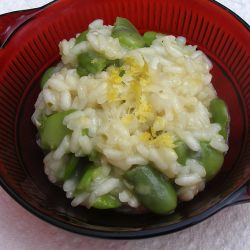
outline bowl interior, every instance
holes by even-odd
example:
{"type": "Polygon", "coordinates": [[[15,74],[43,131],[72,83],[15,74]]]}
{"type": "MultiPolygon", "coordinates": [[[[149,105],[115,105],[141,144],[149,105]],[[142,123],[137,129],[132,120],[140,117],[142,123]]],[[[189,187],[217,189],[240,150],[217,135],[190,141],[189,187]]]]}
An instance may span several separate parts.
{"type": "Polygon", "coordinates": [[[250,101],[248,76],[249,72],[249,31],[236,19],[212,2],[194,0],[190,1],[171,0],[165,1],[158,0],[96,1],[64,1],[53,4],[18,30],[7,46],[3,50],[1,55],[5,63],[4,67],[0,72],[1,85],[0,114],[0,157],[2,181],[7,191],[31,211],[41,217],[57,225],[76,232],[104,237],[140,237],[164,233],[179,229],[203,218],[215,211],[215,205],[221,204],[224,199],[249,179],[249,170],[250,140],[249,131],[250,101]],[[181,204],[173,215],[165,216],[159,216],[151,214],[128,214],[118,211],[99,211],[82,207],[72,208],[63,191],[49,182],[43,170],[43,153],[36,144],[36,130],[30,120],[39,91],[40,76],[45,69],[59,60],[58,47],[59,41],[65,38],[69,38],[86,29],[88,24],[95,19],[99,18],[104,19],[105,23],[112,24],[117,16],[122,16],[131,20],[141,32],[152,30],[168,34],[185,36],[190,44],[195,44],[209,56],[213,63],[212,73],[213,77],[212,81],[220,98],[224,99],[228,106],[231,120],[230,126],[229,147],[221,173],[215,180],[208,184],[204,192],[200,193],[193,201],[181,204]],[[214,16],[219,16],[215,21],[214,16]]]}

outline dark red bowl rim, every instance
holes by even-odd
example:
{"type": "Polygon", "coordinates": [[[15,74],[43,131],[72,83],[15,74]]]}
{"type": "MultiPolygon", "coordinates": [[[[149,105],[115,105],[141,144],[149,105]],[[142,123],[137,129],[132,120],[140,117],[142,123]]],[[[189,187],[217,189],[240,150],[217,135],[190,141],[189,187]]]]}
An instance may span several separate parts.
{"type": "MultiPolygon", "coordinates": [[[[87,236],[102,238],[107,239],[136,239],[153,237],[171,233],[181,230],[194,225],[208,218],[221,210],[229,205],[238,204],[234,202],[245,193],[245,184],[249,185],[249,181],[247,181],[240,186],[237,190],[230,194],[222,200],[215,205],[199,215],[195,216],[183,221],[176,224],[156,228],[144,229],[140,231],[123,231],[119,232],[115,231],[105,231],[81,228],[65,223],[46,215],[35,208],[26,201],[20,196],[12,189],[6,183],[0,175],[0,183],[4,190],[17,202],[31,213],[36,216],[45,221],[53,225],[71,232],[76,233],[87,236]]],[[[250,30],[250,25],[234,12],[222,4],[214,0],[208,0],[211,2],[226,11],[239,21],[249,32],[250,30]]],[[[55,0],[43,6],[36,8],[30,10],[40,10],[53,4],[59,0],[55,0]]],[[[20,12],[28,10],[29,9],[18,11],[14,11],[7,13],[1,14],[0,16],[7,15],[13,13],[20,12]]],[[[16,31],[15,30],[2,46],[3,48],[16,31]]],[[[29,21],[29,20],[23,24],[26,25],[29,21]]]]}

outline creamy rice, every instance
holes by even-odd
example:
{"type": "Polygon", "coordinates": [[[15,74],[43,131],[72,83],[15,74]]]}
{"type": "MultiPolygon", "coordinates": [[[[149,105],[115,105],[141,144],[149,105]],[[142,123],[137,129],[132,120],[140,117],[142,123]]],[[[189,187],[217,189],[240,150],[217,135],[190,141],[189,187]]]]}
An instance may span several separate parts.
{"type": "MultiPolygon", "coordinates": [[[[126,202],[133,207],[140,205],[133,193],[120,176],[134,165],[142,165],[151,164],[167,177],[173,179],[179,187],[178,192],[179,199],[184,201],[191,200],[196,194],[204,189],[206,172],[203,166],[197,160],[188,160],[183,167],[177,160],[177,155],[174,149],[176,140],[182,140],[192,151],[200,151],[200,140],[210,141],[210,146],[221,152],[226,152],[228,147],[223,137],[219,133],[221,125],[210,122],[210,114],[208,109],[210,101],[216,97],[216,92],[211,82],[212,77],[210,73],[212,64],[203,52],[198,50],[196,46],[186,45],[185,37],[163,36],[158,35],[150,47],[129,50],[121,47],[117,38],[111,37],[112,26],[103,25],[103,20],[97,20],[89,25],[89,30],[86,41],[75,45],[75,38],[61,41],[59,45],[62,61],[57,70],[46,83],[37,100],[32,120],[36,126],[40,126],[39,118],[41,114],[49,115],[56,112],[74,109],[75,111],[65,117],[63,122],[73,133],[66,136],[56,150],[49,153],[44,159],[45,171],[51,181],[56,183],[58,170],[63,168],[65,159],[70,151],[77,156],[85,156],[94,151],[99,152],[104,169],[102,178],[92,185],[90,191],[81,194],[74,198],[72,202],[73,207],[82,204],[90,207],[96,198],[113,190],[118,191],[120,202],[126,202]],[[77,57],[79,53],[88,51],[90,49],[100,53],[109,59],[119,59],[123,60],[122,70],[124,74],[120,76],[120,69],[111,65],[106,71],[81,77],[76,72],[77,57]],[[82,135],[81,130],[88,128],[88,135],[82,135]],[[114,167],[118,172],[109,170],[114,167]]],[[[71,199],[77,180],[71,179],[64,182],[63,189],[71,199]]]]}

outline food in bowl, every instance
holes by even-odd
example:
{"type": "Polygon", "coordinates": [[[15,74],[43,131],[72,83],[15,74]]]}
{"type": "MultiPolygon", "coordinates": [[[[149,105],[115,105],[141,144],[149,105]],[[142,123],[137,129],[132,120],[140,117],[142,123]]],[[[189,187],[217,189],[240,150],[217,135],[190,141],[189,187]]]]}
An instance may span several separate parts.
{"type": "Polygon", "coordinates": [[[134,208],[143,207],[154,213],[167,214],[175,211],[178,201],[191,201],[219,171],[223,163],[224,155],[228,149],[227,143],[229,116],[225,103],[219,99],[211,82],[212,77],[210,73],[212,65],[206,55],[195,46],[187,45],[185,37],[176,37],[149,31],[142,36],[128,19],[118,17],[114,26],[104,25],[102,20],[94,20],[85,31],[73,38],[61,41],[59,45],[61,58],[61,62],[46,71],[41,80],[41,91],[36,102],[32,120],[38,130],[38,144],[46,154],[44,158],[44,169],[50,181],[60,185],[66,193],[67,197],[72,199],[72,206],[82,205],[99,209],[109,209],[127,206],[134,208]]]}

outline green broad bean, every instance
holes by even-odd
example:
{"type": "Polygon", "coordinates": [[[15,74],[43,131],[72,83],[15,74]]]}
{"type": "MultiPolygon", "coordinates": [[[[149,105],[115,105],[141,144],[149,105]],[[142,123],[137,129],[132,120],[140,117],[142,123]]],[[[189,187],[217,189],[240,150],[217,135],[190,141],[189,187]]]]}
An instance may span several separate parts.
{"type": "Polygon", "coordinates": [[[174,149],[178,157],[177,160],[181,165],[185,165],[187,160],[190,159],[198,159],[200,156],[200,152],[196,152],[191,150],[184,142],[179,140],[180,141],[176,141],[175,144],[176,145],[174,149]]]}
{"type": "Polygon", "coordinates": [[[108,60],[101,55],[93,51],[88,51],[90,52],[85,52],[78,55],[78,63],[77,74],[78,72],[79,76],[88,75],[89,73],[93,73],[94,74],[102,71],[108,64],[108,60]]]}
{"type": "Polygon", "coordinates": [[[85,168],[82,176],[79,183],[76,188],[75,193],[78,194],[79,194],[85,191],[90,187],[91,183],[95,178],[101,174],[101,170],[100,167],[96,166],[92,164],[90,164],[85,168]]]}
{"type": "Polygon", "coordinates": [[[44,72],[42,77],[41,80],[40,85],[41,89],[43,89],[45,84],[55,71],[55,68],[57,67],[51,67],[49,68],[44,72]]]}
{"type": "Polygon", "coordinates": [[[137,197],[140,202],[147,208],[155,213],[160,214],[166,214],[174,211],[177,205],[177,197],[176,192],[174,188],[170,182],[165,179],[160,172],[153,168],[148,166],[137,166],[125,173],[125,178],[128,182],[134,186],[134,190],[137,197]]]}
{"type": "Polygon", "coordinates": [[[49,116],[44,119],[40,128],[39,129],[41,147],[46,150],[53,150],[57,148],[65,136],[71,133],[71,129],[70,131],[63,123],[64,117],[73,112],[73,110],[68,110],[70,111],[65,111],[56,113],[49,116]]]}
{"type": "Polygon", "coordinates": [[[156,35],[159,33],[155,32],[147,31],[149,32],[145,32],[143,36],[144,41],[146,45],[146,46],[150,47],[152,43],[156,38],[156,35]]]}
{"type": "Polygon", "coordinates": [[[214,98],[210,103],[209,109],[211,113],[212,117],[211,118],[211,122],[220,124],[221,128],[220,133],[225,139],[226,141],[228,132],[227,133],[229,122],[229,116],[228,111],[226,105],[224,101],[218,98],[214,98]]]}
{"type": "Polygon", "coordinates": [[[121,203],[118,198],[110,194],[105,194],[107,195],[103,195],[97,198],[92,206],[95,208],[100,209],[108,209],[117,208],[121,206],[121,203]]]}
{"type": "Polygon", "coordinates": [[[79,66],[78,65],[76,70],[78,74],[80,77],[85,76],[87,76],[89,73],[86,69],[79,66]]]}
{"type": "Polygon", "coordinates": [[[43,128],[46,121],[48,117],[49,116],[47,116],[43,113],[42,113],[39,118],[39,120],[38,118],[39,122],[41,125],[37,128],[39,133],[40,133],[40,132],[43,128]]]}
{"type": "Polygon", "coordinates": [[[88,30],[85,31],[81,33],[80,34],[77,38],[76,36],[75,45],[79,44],[79,43],[87,40],[87,38],[88,30]]]}
{"type": "Polygon", "coordinates": [[[188,146],[182,141],[179,141],[175,142],[176,146],[174,149],[177,154],[178,158],[177,160],[181,165],[185,165],[187,160],[190,159],[194,159],[200,162],[201,166],[202,164],[206,171],[206,181],[208,181],[212,179],[219,171],[223,163],[224,159],[224,155],[220,152],[210,146],[208,142],[201,141],[200,144],[201,148],[199,152],[195,152],[188,148],[188,146]]]}
{"type": "Polygon", "coordinates": [[[181,165],[185,165],[188,158],[190,158],[190,150],[186,144],[182,141],[178,141],[176,142],[175,143],[176,147],[174,149],[178,157],[177,160],[181,165]]]}
{"type": "Polygon", "coordinates": [[[210,146],[208,142],[200,142],[201,149],[200,154],[199,161],[206,171],[206,181],[210,181],[218,173],[222,166],[223,165],[224,157],[223,153],[220,152],[210,146]]]}
{"type": "Polygon", "coordinates": [[[76,155],[72,154],[69,156],[69,160],[67,162],[64,172],[63,180],[65,181],[72,177],[72,176],[75,172],[80,158],[74,156],[76,155]]]}
{"type": "Polygon", "coordinates": [[[117,38],[118,38],[121,45],[122,46],[129,49],[141,48],[145,46],[145,43],[142,37],[138,31],[135,27],[129,20],[125,18],[117,17],[116,20],[115,25],[112,32],[112,37],[117,38]]]}
{"type": "MultiPolygon", "coordinates": [[[[96,65],[92,65],[92,66],[88,64],[90,66],[85,67],[86,64],[87,66],[87,62],[83,61],[86,60],[91,60],[86,58],[84,59],[80,59],[82,60],[82,64],[77,66],[77,72],[80,77],[85,76],[86,76],[90,73],[95,73],[95,68],[97,73],[101,71],[106,69],[107,67],[112,66],[119,67],[121,66],[121,62],[119,59],[113,60],[109,60],[102,57],[102,61],[97,61],[96,62],[94,58],[92,63],[97,63],[96,65]],[[101,65],[97,65],[100,63],[101,63],[101,65]],[[94,71],[93,69],[94,67],[94,71]]],[[[83,56],[78,56],[81,57],[83,56]]]]}
{"type": "Polygon", "coordinates": [[[87,137],[89,133],[89,129],[88,128],[84,128],[83,130],[82,128],[82,134],[83,136],[87,135],[87,137]]]}

